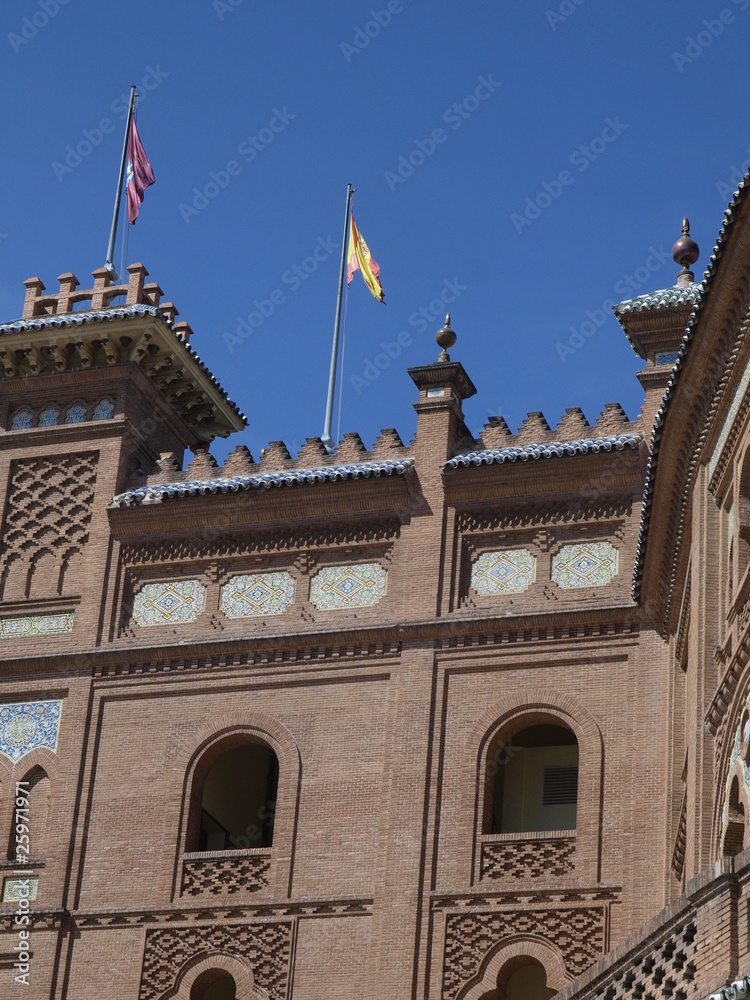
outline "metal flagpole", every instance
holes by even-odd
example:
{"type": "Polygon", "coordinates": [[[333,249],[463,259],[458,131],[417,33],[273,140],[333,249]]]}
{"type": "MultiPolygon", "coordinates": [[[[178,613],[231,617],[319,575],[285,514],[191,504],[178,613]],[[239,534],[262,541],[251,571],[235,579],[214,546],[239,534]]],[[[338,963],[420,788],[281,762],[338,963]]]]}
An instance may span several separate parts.
{"type": "Polygon", "coordinates": [[[122,186],[125,170],[130,129],[136,93],[136,86],[132,84],[131,89],[121,161],[113,216],[105,266],[113,275],[116,282],[118,278],[113,263],[116,235],[121,199],[122,186]]]}
{"type": "Polygon", "coordinates": [[[347,240],[351,199],[356,190],[348,183],[347,190],[346,210],[343,236],[340,275],[335,320],[326,409],[324,429],[321,440],[326,449],[330,454],[335,450],[331,435],[338,353],[340,323],[346,261],[347,240]]]}

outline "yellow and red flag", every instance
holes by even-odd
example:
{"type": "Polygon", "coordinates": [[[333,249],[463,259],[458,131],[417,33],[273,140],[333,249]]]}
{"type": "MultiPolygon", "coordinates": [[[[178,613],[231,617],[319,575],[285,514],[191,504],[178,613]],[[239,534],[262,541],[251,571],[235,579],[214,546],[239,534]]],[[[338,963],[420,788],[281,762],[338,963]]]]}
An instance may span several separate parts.
{"type": "Polygon", "coordinates": [[[376,261],[372,258],[367,244],[357,229],[352,213],[350,217],[350,229],[348,245],[347,276],[347,285],[351,283],[355,271],[360,270],[367,286],[374,297],[384,303],[384,291],[379,279],[380,269],[376,261]]]}

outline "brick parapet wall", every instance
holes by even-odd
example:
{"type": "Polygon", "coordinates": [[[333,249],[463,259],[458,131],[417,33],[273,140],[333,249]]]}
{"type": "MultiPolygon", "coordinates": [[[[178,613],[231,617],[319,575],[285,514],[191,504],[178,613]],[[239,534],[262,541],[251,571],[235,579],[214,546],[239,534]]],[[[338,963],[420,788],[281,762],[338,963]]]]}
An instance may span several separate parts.
{"type": "Polygon", "coordinates": [[[557,994],[554,1000],[590,1000],[600,997],[610,1000],[629,1000],[641,995],[644,976],[656,976],[655,985],[673,977],[673,996],[685,996],[689,993],[707,994],[718,990],[742,973],[748,960],[746,934],[741,933],[737,899],[744,899],[750,882],[750,848],[734,858],[722,858],[687,882],[686,892],[623,941],[557,994]]]}

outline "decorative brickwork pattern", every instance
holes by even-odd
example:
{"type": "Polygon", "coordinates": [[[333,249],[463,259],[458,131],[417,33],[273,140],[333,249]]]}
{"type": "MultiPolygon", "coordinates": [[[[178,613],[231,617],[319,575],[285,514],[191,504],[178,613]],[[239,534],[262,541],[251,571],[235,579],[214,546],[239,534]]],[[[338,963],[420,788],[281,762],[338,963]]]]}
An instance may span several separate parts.
{"type": "Polygon", "coordinates": [[[327,567],[321,569],[311,581],[310,590],[310,600],[318,610],[339,610],[372,606],[378,603],[386,593],[386,572],[378,563],[366,563],[327,567]]]}
{"type": "Polygon", "coordinates": [[[74,612],[61,613],[63,614],[23,616],[0,617],[0,639],[19,638],[35,636],[53,636],[65,634],[72,632],[74,619],[74,612]]]}
{"type": "Polygon", "coordinates": [[[183,866],[183,876],[181,890],[182,895],[197,896],[205,893],[215,895],[225,895],[245,891],[256,892],[268,886],[268,873],[270,869],[270,856],[242,856],[232,853],[224,858],[185,858],[183,866]]]}
{"type": "Polygon", "coordinates": [[[526,548],[484,552],[473,561],[471,573],[471,586],[477,594],[484,596],[524,592],[534,582],[536,574],[536,559],[526,548]]]}
{"type": "Polygon", "coordinates": [[[676,1000],[684,1000],[692,990],[690,986],[696,976],[696,947],[695,940],[697,932],[695,924],[691,922],[651,948],[648,952],[631,963],[619,980],[599,989],[593,996],[605,1000],[640,1000],[645,997],[670,997],[676,1000]]]}
{"type": "Polygon", "coordinates": [[[190,579],[148,584],[134,597],[132,618],[138,626],[143,627],[168,624],[182,624],[193,621],[204,610],[206,589],[198,580],[190,579]]]}
{"type": "Polygon", "coordinates": [[[233,577],[221,588],[220,609],[228,618],[260,617],[280,614],[294,602],[294,578],[287,572],[242,575],[233,577]]]}
{"type": "Polygon", "coordinates": [[[525,878],[537,878],[545,876],[562,876],[574,871],[575,837],[561,837],[557,838],[486,842],[482,843],[481,870],[481,879],[525,878]]]}
{"type": "MultiPolygon", "coordinates": [[[[80,553],[88,541],[91,510],[98,457],[96,453],[72,454],[57,458],[40,458],[14,463],[6,503],[0,555],[0,571],[4,598],[9,597],[5,590],[8,574],[17,560],[30,568],[40,559],[52,555],[59,572],[73,555],[80,553]]],[[[50,566],[44,570],[49,576],[50,566]]]]}
{"type": "Polygon", "coordinates": [[[608,542],[585,542],[563,546],[552,558],[552,580],[560,587],[564,589],[607,585],[618,572],[618,551],[608,542]]]}
{"type": "Polygon", "coordinates": [[[36,702],[0,705],[0,752],[11,759],[15,763],[27,754],[38,747],[44,747],[56,751],[62,705],[62,701],[58,700],[36,702]]]}
{"type": "Polygon", "coordinates": [[[180,969],[190,959],[203,952],[231,954],[243,958],[251,964],[256,984],[267,991],[270,1000],[284,1000],[287,995],[292,925],[291,921],[267,923],[214,925],[205,927],[173,928],[161,930],[149,930],[147,933],[139,1000],[157,1000],[169,987],[173,986],[180,969]]]}
{"type": "Polygon", "coordinates": [[[446,1000],[455,1000],[462,986],[478,972],[480,964],[492,947],[500,943],[503,938],[518,934],[533,934],[546,939],[562,953],[568,974],[579,975],[603,953],[605,920],[603,907],[579,909],[529,910],[518,912],[501,912],[450,915],[447,919],[442,998],[446,1000]]]}
{"type": "Polygon", "coordinates": [[[38,887],[38,877],[28,877],[26,878],[6,878],[3,885],[2,902],[11,902],[15,903],[24,900],[32,901],[36,899],[38,887]]]}

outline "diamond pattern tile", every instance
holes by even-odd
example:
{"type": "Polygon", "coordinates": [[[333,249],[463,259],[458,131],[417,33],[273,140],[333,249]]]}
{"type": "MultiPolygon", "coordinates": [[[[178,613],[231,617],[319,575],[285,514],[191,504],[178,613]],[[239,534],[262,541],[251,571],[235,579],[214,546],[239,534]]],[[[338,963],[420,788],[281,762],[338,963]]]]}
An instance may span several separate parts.
{"type": "Polygon", "coordinates": [[[618,551],[609,542],[588,542],[565,545],[552,557],[552,579],[560,588],[567,589],[608,585],[618,572],[618,551]]]}
{"type": "Polygon", "coordinates": [[[138,626],[142,627],[167,624],[181,624],[193,621],[204,609],[206,588],[197,580],[192,579],[150,584],[146,585],[134,598],[133,619],[138,626]]]}
{"type": "Polygon", "coordinates": [[[525,548],[520,549],[502,550],[484,552],[473,561],[471,573],[471,587],[478,595],[487,596],[525,592],[534,581],[536,576],[536,558],[525,548]]]}
{"type": "Polygon", "coordinates": [[[220,609],[228,618],[261,617],[283,613],[294,601],[294,578],[287,572],[257,574],[233,576],[221,589],[220,609]]]}
{"type": "Polygon", "coordinates": [[[378,603],[386,593],[387,572],[377,563],[372,562],[341,566],[323,567],[310,582],[310,600],[318,610],[339,610],[351,608],[372,606],[378,603]]]}

